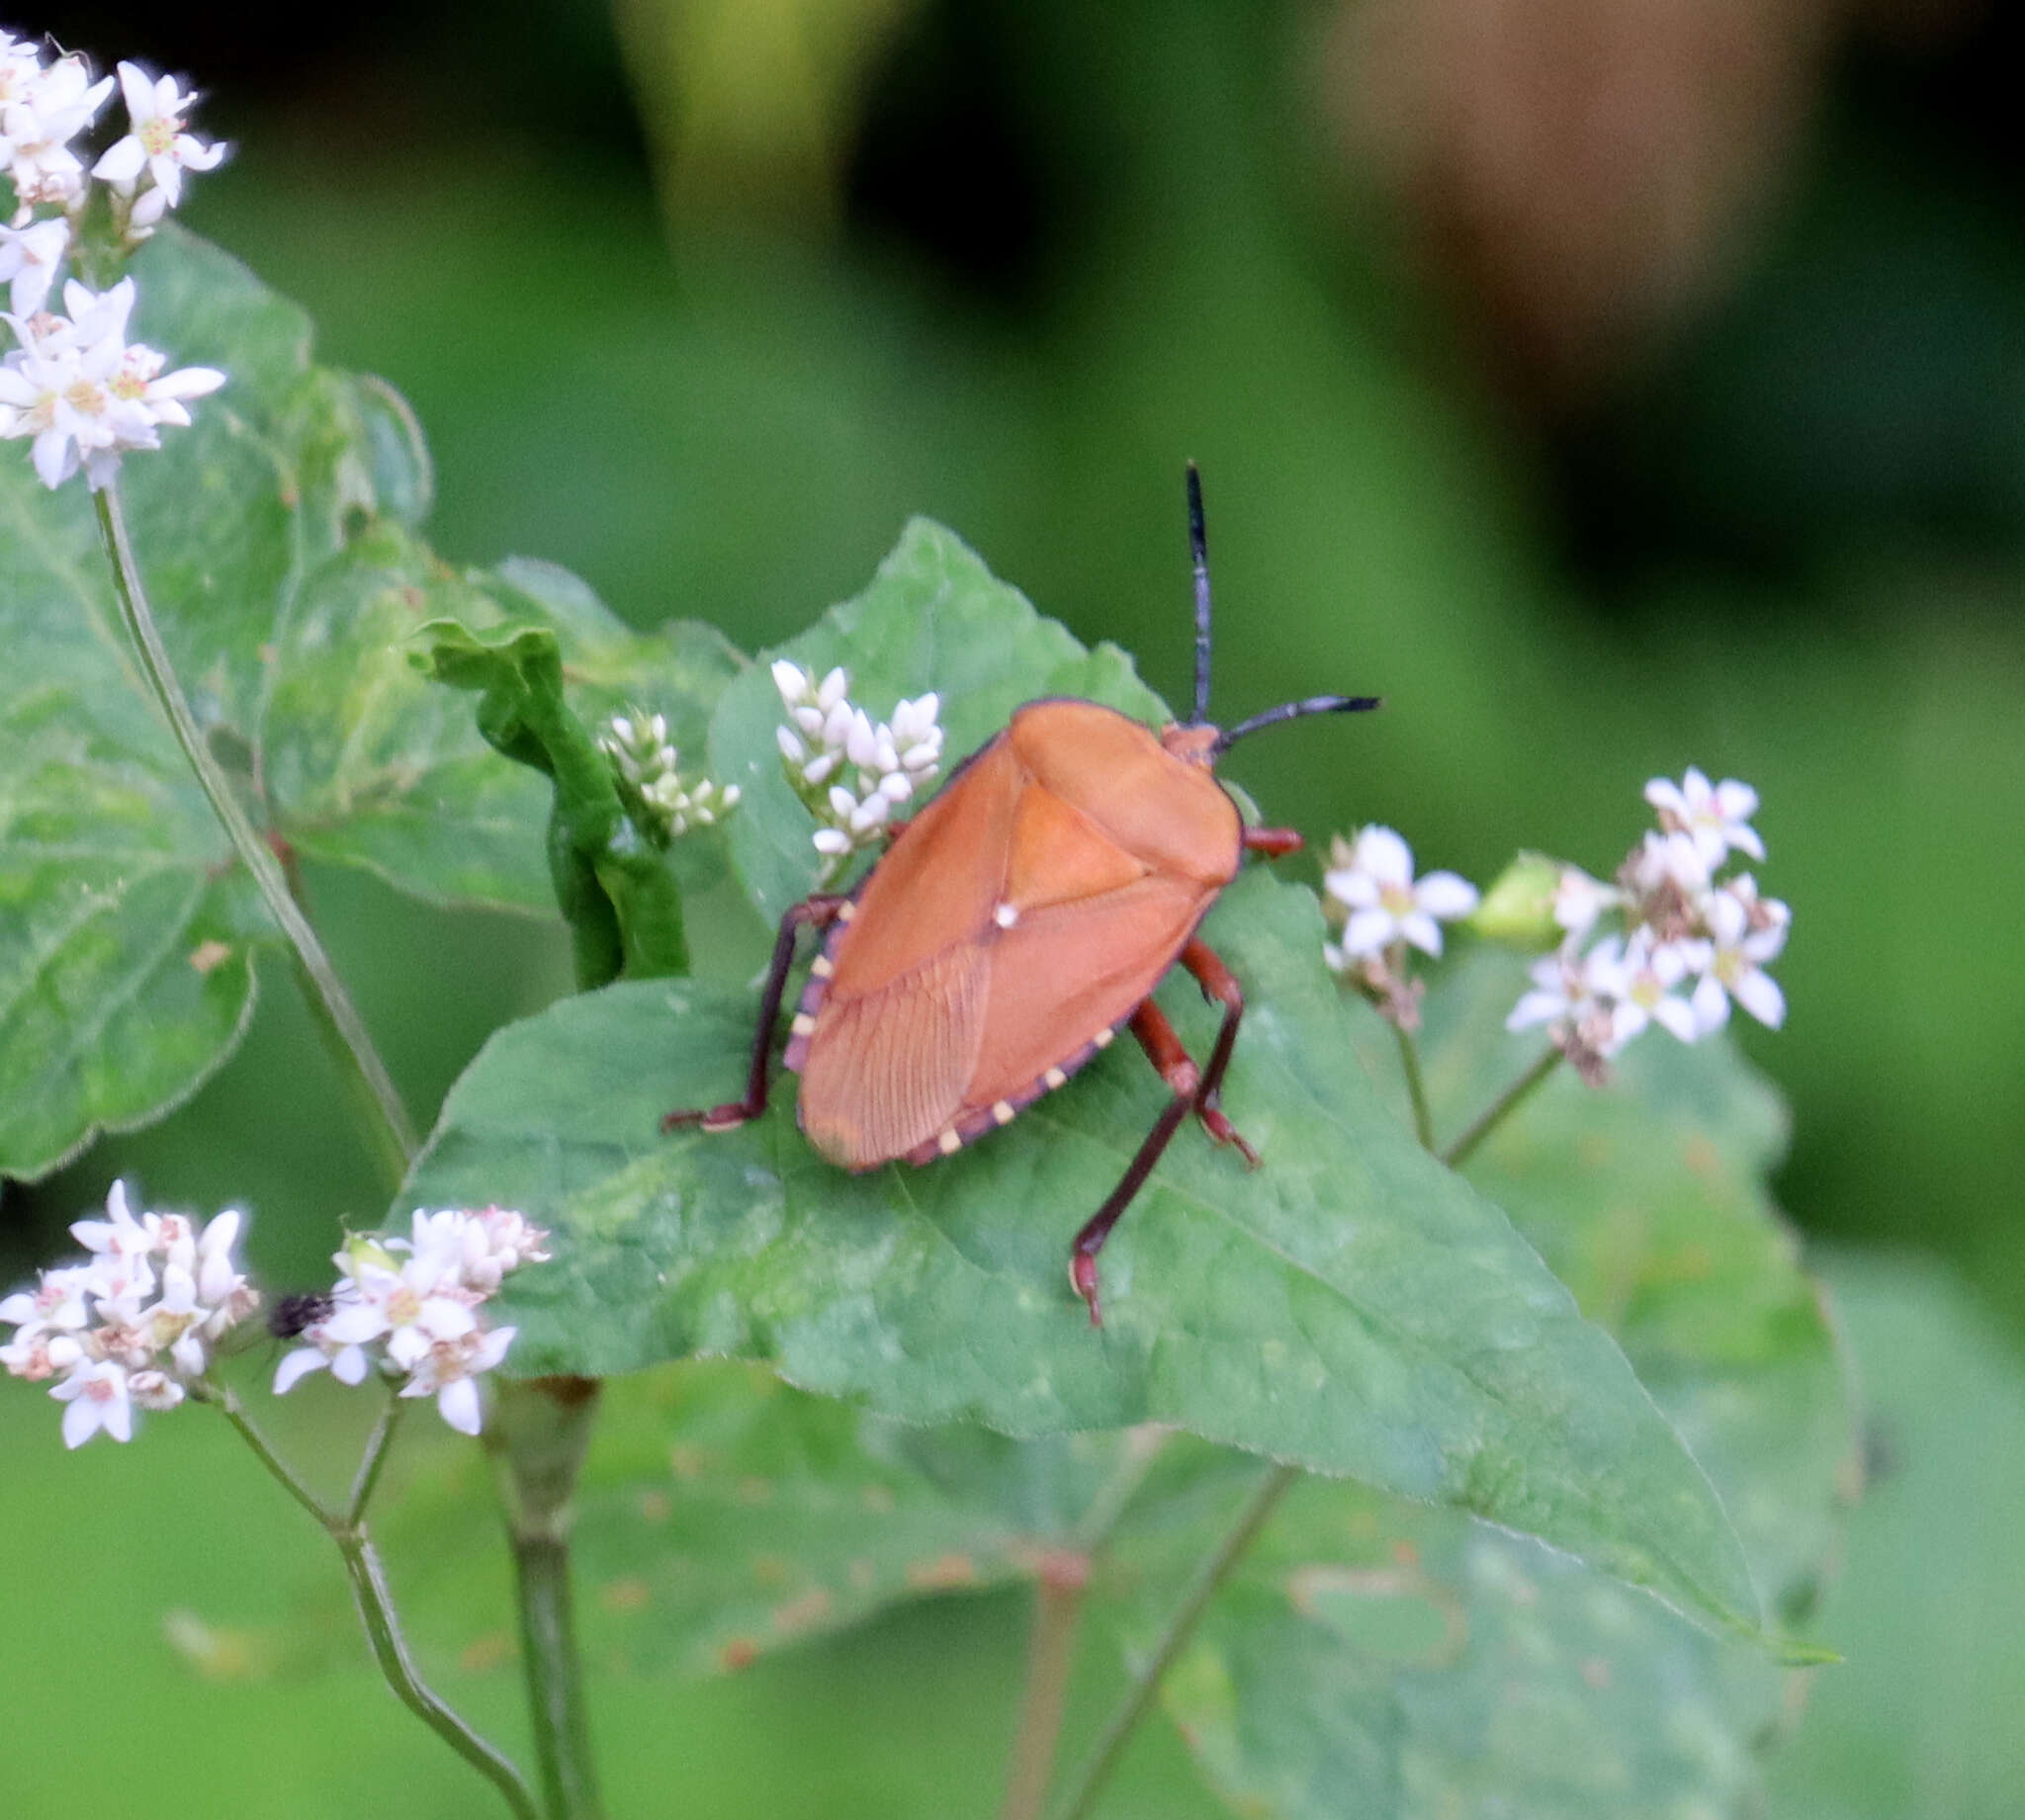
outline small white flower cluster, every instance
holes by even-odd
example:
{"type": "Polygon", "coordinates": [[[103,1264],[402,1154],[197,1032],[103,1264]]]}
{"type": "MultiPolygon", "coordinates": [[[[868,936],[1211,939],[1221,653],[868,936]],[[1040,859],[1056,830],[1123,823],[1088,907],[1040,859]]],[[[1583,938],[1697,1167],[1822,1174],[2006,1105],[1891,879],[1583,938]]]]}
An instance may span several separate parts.
{"type": "MultiPolygon", "coordinates": [[[[93,124],[114,86],[114,76],[92,81],[84,57],[69,52],[44,65],[39,45],[0,29],[0,157],[16,195],[15,231],[29,226],[38,208],[55,208],[73,228],[89,196],[85,164],[71,142],[93,124]]],[[[184,172],[215,169],[224,155],[225,146],[201,140],[187,130],[187,115],[198,97],[182,92],[170,76],[152,78],[136,63],[121,61],[117,75],[129,117],[129,130],[95,161],[89,174],[108,185],[119,234],[130,245],[146,237],[182,198],[184,172]]],[[[14,308],[26,314],[40,306],[40,300],[25,302],[17,290],[14,308]]]]}
{"type": "Polygon", "coordinates": [[[636,795],[654,821],[653,830],[663,842],[679,836],[692,826],[710,826],[737,805],[742,795],[738,785],[719,785],[706,777],[686,780],[678,770],[678,751],[668,742],[665,716],[635,709],[610,721],[610,731],[598,743],[611,759],[621,779],[636,795]]]}
{"type": "Polygon", "coordinates": [[[524,1263],[548,1260],[547,1233],[513,1211],[490,1206],[483,1210],[415,1211],[409,1239],[353,1238],[334,1257],[340,1275],[319,1316],[300,1329],[305,1344],[281,1359],[273,1389],[284,1395],[307,1373],[327,1367],[338,1381],[356,1386],[375,1363],[389,1379],[404,1379],[398,1394],[404,1397],[434,1396],[443,1421],[466,1434],[478,1434],[483,1421],[477,1377],[500,1364],[517,1331],[511,1327],[486,1330],[475,1312],[496,1291],[503,1277],[524,1263]]]}
{"type": "Polygon", "coordinates": [[[17,197],[14,227],[24,226],[37,207],[53,206],[72,213],[82,206],[86,189],[85,167],[70,142],[92,123],[115,85],[112,76],[93,82],[83,57],[67,53],[44,65],[38,45],[0,29],[0,155],[17,197]]]}
{"type": "Polygon", "coordinates": [[[94,491],[112,479],[124,451],[157,448],[161,426],[187,427],[191,420],[185,401],[217,390],[226,380],[215,368],[186,368],[163,376],[164,356],[143,344],[126,342],[126,325],[134,302],[133,280],[126,278],[101,295],[72,280],[63,289],[68,316],[4,314],[22,344],[0,363],[0,439],[34,438],[32,454],[38,476],[52,489],[83,467],[94,491]]]}
{"type": "Polygon", "coordinates": [[[1477,890],[1454,872],[1439,871],[1414,879],[1412,849],[1394,829],[1373,823],[1360,830],[1353,840],[1332,836],[1330,864],[1323,877],[1325,915],[1342,926],[1339,941],[1325,943],[1324,956],[1330,969],[1370,996],[1385,1016],[1410,1030],[1418,1022],[1418,986],[1404,978],[1407,946],[1439,958],[1444,948],[1440,922],[1469,915],[1479,903],[1477,890]]]}
{"type": "Polygon", "coordinates": [[[891,721],[875,723],[847,699],[849,673],[835,667],[819,682],[788,659],[778,659],[770,670],[790,720],[776,732],[784,770],[793,789],[821,824],[811,838],[824,860],[824,879],[837,877],[850,854],[881,841],[895,812],[934,779],[939,769],[944,734],[937,722],[940,696],[933,692],[896,704],[891,721]],[[847,784],[842,776],[846,763],[855,773],[847,784]]]}
{"type": "Polygon", "coordinates": [[[1661,826],[1645,834],[1609,885],[1570,866],[1562,869],[1554,894],[1553,914],[1565,937],[1560,948],[1532,968],[1533,985],[1506,1020],[1510,1030],[1545,1024],[1552,1039],[1592,1084],[1603,1077],[1605,1062],[1654,1023],[1691,1044],[1727,1023],[1731,999],[1768,1027],[1779,1027],[1785,1015],[1785,997],[1763,968],[1783,951],[1792,917],[1787,904],[1760,896],[1755,877],[1745,871],[1717,881],[1716,874],[1734,852],[1762,861],[1766,850],[1749,821],[1759,805],[1756,791],[1734,779],[1716,784],[1692,766],[1680,783],[1654,778],[1644,789],[1661,826]],[[1606,918],[1621,919],[1622,927],[1597,935],[1606,918]]]}
{"type": "Polygon", "coordinates": [[[61,1377],[49,1394],[68,1405],[61,1424],[65,1444],[74,1449],[101,1430],[123,1443],[132,1437],[133,1409],[162,1411],[175,1408],[208,1367],[209,1347],[258,1307],[259,1299],[231,1258],[242,1222],[237,1210],[225,1210],[199,1229],[184,1215],[147,1213],[133,1219],[124,1183],[116,1182],[107,1196],[107,1220],[80,1220],[69,1230],[91,1256],[82,1263],[42,1271],[38,1287],[0,1300],[0,1321],[16,1329],[0,1359],[10,1374],[33,1381],[61,1377]]]}
{"type": "MultiPolygon", "coordinates": [[[[18,209],[0,232],[0,282],[9,285],[12,309],[3,317],[20,345],[0,365],[0,439],[32,438],[36,473],[53,489],[83,467],[94,490],[108,483],[126,450],[157,448],[160,427],[189,425],[186,401],[219,389],[225,377],[211,368],[190,368],[164,375],[164,356],[124,336],[134,300],[131,279],[98,293],[73,281],[63,288],[66,317],[46,308],[64,260],[72,254],[91,193],[85,165],[70,142],[92,123],[114,86],[113,76],[92,83],[84,59],[68,53],[45,65],[38,46],[0,30],[0,165],[12,180],[18,209]]],[[[224,151],[188,133],[185,117],[194,100],[169,77],[151,78],[138,65],[122,61],[118,73],[132,129],[97,159],[88,173],[106,186],[119,247],[131,250],[182,200],[184,173],[213,169],[224,151]]]]}

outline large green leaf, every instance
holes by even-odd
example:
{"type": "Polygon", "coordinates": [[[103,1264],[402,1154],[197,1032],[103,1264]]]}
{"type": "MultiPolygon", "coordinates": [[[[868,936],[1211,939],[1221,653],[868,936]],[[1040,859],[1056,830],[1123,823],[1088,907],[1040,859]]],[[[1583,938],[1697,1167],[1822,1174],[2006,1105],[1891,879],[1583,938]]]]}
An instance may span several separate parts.
{"type": "MultiPolygon", "coordinates": [[[[389,387],[312,366],[307,320],[232,260],[169,225],[138,256],[135,332],[180,364],[214,364],[231,379],[160,452],[131,459],[121,478],[138,561],[165,641],[212,748],[261,821],[310,856],[365,865],[418,896],[544,910],[550,903],[540,844],[547,793],[484,747],[465,704],[434,689],[405,664],[403,644],[423,618],[452,612],[475,626],[553,626],[590,712],[603,714],[635,697],[668,712],[693,750],[735,655],[714,633],[680,626],[652,639],[630,634],[570,577],[531,563],[473,578],[450,574],[406,529],[429,501],[428,462],[410,413],[389,387]]],[[[185,1097],[228,1055],[253,1006],[253,948],[276,937],[157,713],[127,646],[83,483],[44,490],[17,448],[0,465],[0,1171],[43,1173],[104,1130],[145,1123],[185,1097]]]]}
{"type": "MultiPolygon", "coordinates": [[[[823,1163],[798,1135],[786,1104],[736,1133],[659,1135],[661,1111],[725,1098],[750,1038],[751,996],[689,985],[627,985],[563,1004],[497,1035],[454,1091],[402,1204],[511,1202],[558,1231],[557,1261],[515,1283],[519,1370],[604,1375],[697,1352],[766,1358],[791,1380],[913,1421],[973,1420],[1022,1435],[1158,1420],[1412,1497],[1452,1504],[1547,1539],[1717,1622],[1755,1627],[1757,1604],[1736,1540],[1709,1484],[1605,1335],[1589,1324],[1497,1208],[1418,1149],[1381,1104],[1356,1059],[1352,1024],[1320,965],[1321,921],[1311,895],[1253,874],[1227,893],[1207,927],[1253,995],[1224,1102],[1268,1160],[1256,1174],[1185,1133],[1104,1254],[1108,1325],[1093,1334],[1062,1280],[1067,1241],[1123,1170],[1165,1095],[1141,1058],[1116,1050],[1003,1132],[924,1171],[894,1166],[855,1179],[823,1163]]],[[[1092,665],[1016,599],[994,598],[947,535],[916,525],[860,606],[874,662],[918,650],[983,674],[994,714],[1092,665]]],[[[753,785],[755,814],[734,839],[748,879],[771,865],[792,896],[784,814],[759,796],[762,773],[724,762],[747,715],[770,728],[759,672],[729,690],[712,737],[720,773],[753,785]]],[[[1203,1045],[1214,1026],[1192,994],[1170,987],[1166,999],[1185,1034],[1203,1045]]],[[[949,686],[950,725],[975,727],[975,711],[949,686]]],[[[911,690],[946,682],[924,665],[911,690]]]]}
{"type": "MultiPolygon", "coordinates": [[[[1530,1816],[1751,1816],[1763,1810],[1758,1742],[1777,1731],[1787,1691],[1780,1672],[1753,1650],[1715,1638],[1528,1540],[1349,1489],[1312,1483],[1297,1488],[1167,1685],[1166,1703],[1211,1779],[1242,1811],[1292,1820],[1508,1810],[1530,1816]]],[[[1630,1050],[1603,1092],[1560,1079],[1517,1114],[1470,1166],[1600,1322],[1610,1327],[1721,1492],[1744,1542],[1765,1606],[1796,1626],[1811,1612],[1852,1478],[1853,1428],[1842,1362],[1815,1291],[1763,1185],[1784,1126],[1778,1099],[1721,1042],[1687,1049],[1657,1034],[1630,1050]]],[[[1449,969],[1427,1000],[1425,1051],[1440,1123],[1453,1129],[1532,1059],[1531,1043],[1503,1036],[1500,1018],[1526,984],[1518,961],[1481,952],[1449,969]]],[[[1388,1085],[1399,1078],[1391,1032],[1363,1021],[1367,1065],[1388,1085]]],[[[1152,1562],[1141,1631],[1161,1613],[1164,1573],[1152,1562]]],[[[1208,1524],[1170,1553],[1207,1546],[1208,1524]]]]}

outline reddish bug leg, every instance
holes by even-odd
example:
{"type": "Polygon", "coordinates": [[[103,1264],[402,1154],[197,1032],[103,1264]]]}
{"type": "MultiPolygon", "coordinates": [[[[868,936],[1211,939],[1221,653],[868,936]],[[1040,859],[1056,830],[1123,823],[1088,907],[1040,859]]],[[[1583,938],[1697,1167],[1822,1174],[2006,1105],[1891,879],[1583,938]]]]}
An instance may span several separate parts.
{"type": "Polygon", "coordinates": [[[1257,1153],[1235,1129],[1220,1107],[1220,1088],[1231,1058],[1245,1002],[1241,986],[1215,952],[1200,940],[1191,940],[1179,956],[1181,965],[1196,979],[1207,1000],[1223,1004],[1224,1012],[1219,1034],[1195,1099],[1195,1112],[1212,1139],[1236,1147],[1249,1167],[1256,1168],[1261,1161],[1257,1153]]]}
{"type": "Polygon", "coordinates": [[[697,1125],[705,1132],[726,1131],[763,1114],[768,1100],[768,1056],[799,930],[806,925],[821,928],[832,922],[849,900],[845,896],[818,894],[790,908],[782,917],[763,990],[755,1030],[746,1098],[711,1108],[669,1111],[660,1122],[663,1133],[682,1126],[697,1125]]]}
{"type": "Polygon", "coordinates": [[[1149,1132],[1120,1181],[1075,1238],[1070,1266],[1070,1281],[1089,1307],[1092,1326],[1101,1326],[1097,1257],[1110,1232],[1149,1175],[1172,1137],[1196,1102],[1202,1077],[1165,1015],[1149,1000],[1134,1013],[1129,1027],[1175,1095],[1149,1132]]]}
{"type": "Polygon", "coordinates": [[[1242,845],[1245,850],[1256,851],[1273,858],[1287,856],[1301,851],[1305,842],[1299,831],[1293,828],[1254,826],[1247,825],[1243,830],[1242,845]]]}

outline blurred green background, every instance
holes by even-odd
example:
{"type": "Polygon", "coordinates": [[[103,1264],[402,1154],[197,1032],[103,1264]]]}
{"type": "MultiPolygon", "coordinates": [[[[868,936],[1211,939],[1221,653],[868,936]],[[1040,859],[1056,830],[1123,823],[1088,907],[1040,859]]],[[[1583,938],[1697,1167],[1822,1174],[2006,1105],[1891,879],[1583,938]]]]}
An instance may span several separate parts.
{"type": "MultiPolygon", "coordinates": [[[[2018,842],[2025,813],[2025,145],[2018,129],[2019,14],[1972,0],[1350,1],[1338,4],[1032,0],[367,1],[331,11],[59,6],[15,27],[191,74],[210,94],[199,124],[238,145],[185,216],[312,312],[326,361],[384,374],[415,403],[439,465],[434,542],[453,561],[535,554],[576,568],[628,619],[702,616],[754,650],[860,587],[910,512],[936,515],[1082,638],[1120,641],[1173,699],[1189,686],[1182,462],[1203,466],[1222,635],[1215,704],[1226,717],[1324,686],[1384,693],[1382,716],[1291,730],[1242,748],[1232,775],[1311,838],[1372,819],[1398,825],[1423,861],[1486,880],[1520,844],[1609,870],[1644,822],[1639,785],[1694,762],[1761,789],[1765,888],[1795,905],[1787,1030],[1746,1036],[1795,1102],[1783,1200],[1816,1239],[1924,1250],[1972,1281],[1997,1380],[2025,1316],[2025,1032],[2018,842]]],[[[341,1220],[378,1216],[371,1165],[332,1112],[331,1079],[282,971],[275,968],[243,1053],[163,1132],[105,1143],[47,1183],[3,1189],[0,1259],[19,1276],[120,1170],[174,1204],[250,1204],[260,1264],[280,1280],[316,1275],[341,1220]]],[[[359,877],[312,878],[331,943],[418,1110],[429,1108],[490,1028],[567,988],[555,929],[419,910],[359,877]]],[[[105,1545],[163,1518],[104,1515],[140,1461],[100,1456],[50,1475],[44,1411],[8,1401],[7,1497],[31,1482],[105,1545]]],[[[900,1663],[936,1622],[974,1631],[980,1748],[995,1754],[1012,1655],[978,1617],[922,1619],[884,1639],[900,1663]]],[[[455,1765],[413,1813],[468,1812],[455,1765]]],[[[1848,1812],[2000,1813],[1959,1790],[1935,1804],[1848,1812]]],[[[766,1696],[728,1696],[723,1725],[763,1727],[766,1696]]],[[[0,1813],[20,1779],[0,1736],[0,1813]]]]}

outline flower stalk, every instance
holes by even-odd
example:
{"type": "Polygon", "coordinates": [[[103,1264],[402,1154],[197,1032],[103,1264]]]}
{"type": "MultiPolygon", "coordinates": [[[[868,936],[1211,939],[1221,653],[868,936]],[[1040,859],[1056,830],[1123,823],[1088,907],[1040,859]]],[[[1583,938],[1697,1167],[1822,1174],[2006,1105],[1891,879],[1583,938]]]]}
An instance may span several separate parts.
{"type": "Polygon", "coordinates": [[[364,1523],[364,1511],[380,1475],[398,1417],[398,1405],[389,1405],[369,1441],[344,1513],[329,1508],[313,1493],[250,1421],[233,1390],[214,1378],[202,1385],[203,1397],[215,1405],[285,1491],[318,1522],[339,1549],[374,1659],[395,1695],[497,1789],[516,1820],[542,1820],[524,1777],[508,1759],[472,1728],[422,1681],[401,1633],[385,1570],[364,1523]]]}
{"type": "Polygon", "coordinates": [[[220,823],[291,945],[313,990],[313,1001],[327,1017],[363,1086],[384,1143],[410,1161],[418,1145],[404,1106],[353,1001],[315,932],[292,895],[278,860],[242,811],[226,778],[210,755],[150,611],[128,535],[116,483],[110,481],[93,493],[102,539],[112,568],[122,616],[153,693],[220,823]]]}
{"type": "Polygon", "coordinates": [[[1552,1075],[1563,1058],[1563,1050],[1556,1046],[1547,1049],[1523,1073],[1500,1093],[1482,1113],[1440,1154],[1442,1162],[1452,1169],[1459,1169],[1482,1143],[1552,1075]]]}
{"type": "Polygon", "coordinates": [[[1302,1474],[1298,1465],[1276,1464],[1260,1480],[1215,1547],[1201,1560],[1148,1659],[1101,1735],[1058,1814],[1058,1820],[1087,1820],[1134,1731],[1151,1707],[1166,1673],[1190,1638],[1210,1601],[1251,1546],[1285,1494],[1302,1474]]]}

